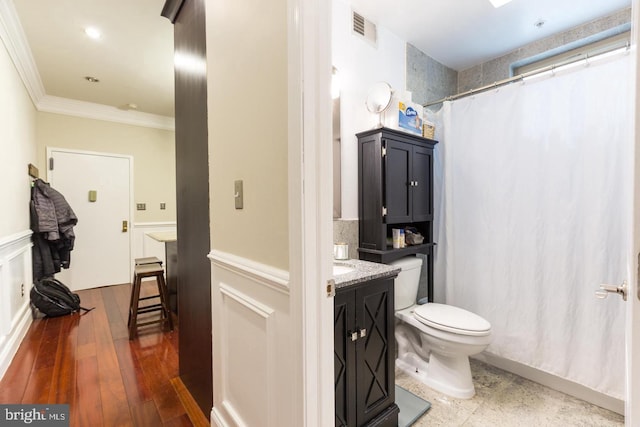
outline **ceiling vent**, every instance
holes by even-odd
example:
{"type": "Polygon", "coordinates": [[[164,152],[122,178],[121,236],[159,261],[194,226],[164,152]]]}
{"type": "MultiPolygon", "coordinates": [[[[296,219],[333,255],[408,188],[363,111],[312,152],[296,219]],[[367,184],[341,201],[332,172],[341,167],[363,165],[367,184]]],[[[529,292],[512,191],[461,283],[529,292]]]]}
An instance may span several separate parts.
{"type": "Polygon", "coordinates": [[[352,29],[355,34],[363,38],[375,46],[377,45],[377,32],[376,25],[359,14],[353,10],[352,15],[352,29]]]}

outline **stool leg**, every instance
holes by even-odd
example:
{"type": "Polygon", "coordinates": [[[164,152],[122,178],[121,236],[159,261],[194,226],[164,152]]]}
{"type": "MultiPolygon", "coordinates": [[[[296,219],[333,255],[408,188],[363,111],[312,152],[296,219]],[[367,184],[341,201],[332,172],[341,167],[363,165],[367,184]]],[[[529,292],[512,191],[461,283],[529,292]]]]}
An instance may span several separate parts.
{"type": "Polygon", "coordinates": [[[160,296],[161,302],[163,309],[163,314],[168,323],[170,331],[173,331],[173,324],[171,312],[169,306],[169,302],[168,291],[164,277],[163,272],[157,276],[157,281],[159,289],[160,296]]]}
{"type": "Polygon", "coordinates": [[[130,301],[129,308],[128,321],[127,325],[130,326],[131,324],[131,308],[133,307],[134,293],[136,277],[136,274],[134,273],[131,283],[130,301]]]}
{"type": "Polygon", "coordinates": [[[132,295],[132,302],[130,308],[129,331],[129,339],[132,340],[135,335],[137,331],[137,321],[139,298],[142,278],[136,275],[133,286],[132,295]]]}

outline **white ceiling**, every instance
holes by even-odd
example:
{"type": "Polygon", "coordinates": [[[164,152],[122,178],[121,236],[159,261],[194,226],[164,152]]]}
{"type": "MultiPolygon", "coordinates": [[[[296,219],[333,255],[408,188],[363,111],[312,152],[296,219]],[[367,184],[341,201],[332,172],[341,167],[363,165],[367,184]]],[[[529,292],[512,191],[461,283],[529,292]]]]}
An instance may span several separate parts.
{"type": "Polygon", "coordinates": [[[127,104],[136,104],[139,111],[170,117],[174,117],[173,42],[173,26],[168,19],[160,16],[165,0],[13,0],[17,12],[28,41],[47,95],[107,105],[123,109],[127,104]],[[95,26],[103,32],[100,40],[92,40],[83,32],[86,26],[95,26]],[[99,79],[100,83],[88,83],[84,76],[92,76],[99,79]]]}
{"type": "MultiPolygon", "coordinates": [[[[137,104],[138,111],[163,116],[174,117],[173,88],[173,27],[167,19],[159,16],[165,0],[13,0],[47,95],[123,108],[128,104],[137,104]],[[99,41],[90,40],[83,32],[86,26],[96,26],[104,33],[99,41]],[[85,75],[101,79],[97,84],[86,82],[85,75]]],[[[630,6],[632,0],[515,0],[497,10],[486,0],[351,0],[353,8],[368,19],[388,29],[440,62],[454,69],[461,70],[504,54],[527,43],[593,20],[630,6]],[[545,21],[543,28],[536,28],[534,23],[541,19],[545,21]]]]}
{"type": "Polygon", "coordinates": [[[497,9],[487,0],[351,0],[353,9],[371,21],[389,30],[446,66],[459,71],[503,55],[528,43],[594,20],[631,6],[631,0],[515,0],[497,9]],[[545,21],[544,27],[537,28],[534,24],[541,19],[545,21]]]}

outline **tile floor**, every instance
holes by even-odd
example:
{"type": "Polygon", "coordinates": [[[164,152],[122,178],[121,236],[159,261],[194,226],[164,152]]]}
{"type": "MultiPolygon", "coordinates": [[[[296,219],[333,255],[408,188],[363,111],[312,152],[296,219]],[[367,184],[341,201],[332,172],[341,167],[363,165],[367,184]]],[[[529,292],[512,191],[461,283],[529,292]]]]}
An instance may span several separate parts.
{"type": "Polygon", "coordinates": [[[432,403],[432,408],[416,422],[413,426],[444,426],[448,427],[465,426],[482,427],[515,426],[519,427],[576,426],[594,427],[599,426],[624,426],[624,417],[620,415],[486,364],[472,359],[471,367],[477,394],[472,399],[466,400],[450,398],[423,385],[401,371],[396,370],[396,384],[432,403]]]}

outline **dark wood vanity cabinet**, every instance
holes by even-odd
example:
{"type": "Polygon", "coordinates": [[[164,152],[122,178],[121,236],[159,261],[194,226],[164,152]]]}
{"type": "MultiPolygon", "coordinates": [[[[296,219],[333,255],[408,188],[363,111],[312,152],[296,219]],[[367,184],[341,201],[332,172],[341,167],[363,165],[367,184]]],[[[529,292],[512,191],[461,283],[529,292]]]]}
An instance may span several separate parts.
{"type": "Polygon", "coordinates": [[[426,255],[428,294],[431,300],[433,281],[433,219],[434,215],[433,196],[433,151],[437,141],[386,128],[379,128],[357,134],[358,139],[359,237],[359,259],[383,263],[388,263],[405,256],[420,253],[426,255]],[[389,241],[392,235],[392,228],[414,227],[424,236],[423,244],[394,249],[389,241]]]}
{"type": "Polygon", "coordinates": [[[394,292],[393,287],[394,277],[369,281],[337,290],[334,303],[335,426],[353,427],[357,426],[396,427],[398,419],[398,408],[395,402],[395,381],[394,292]]]}

